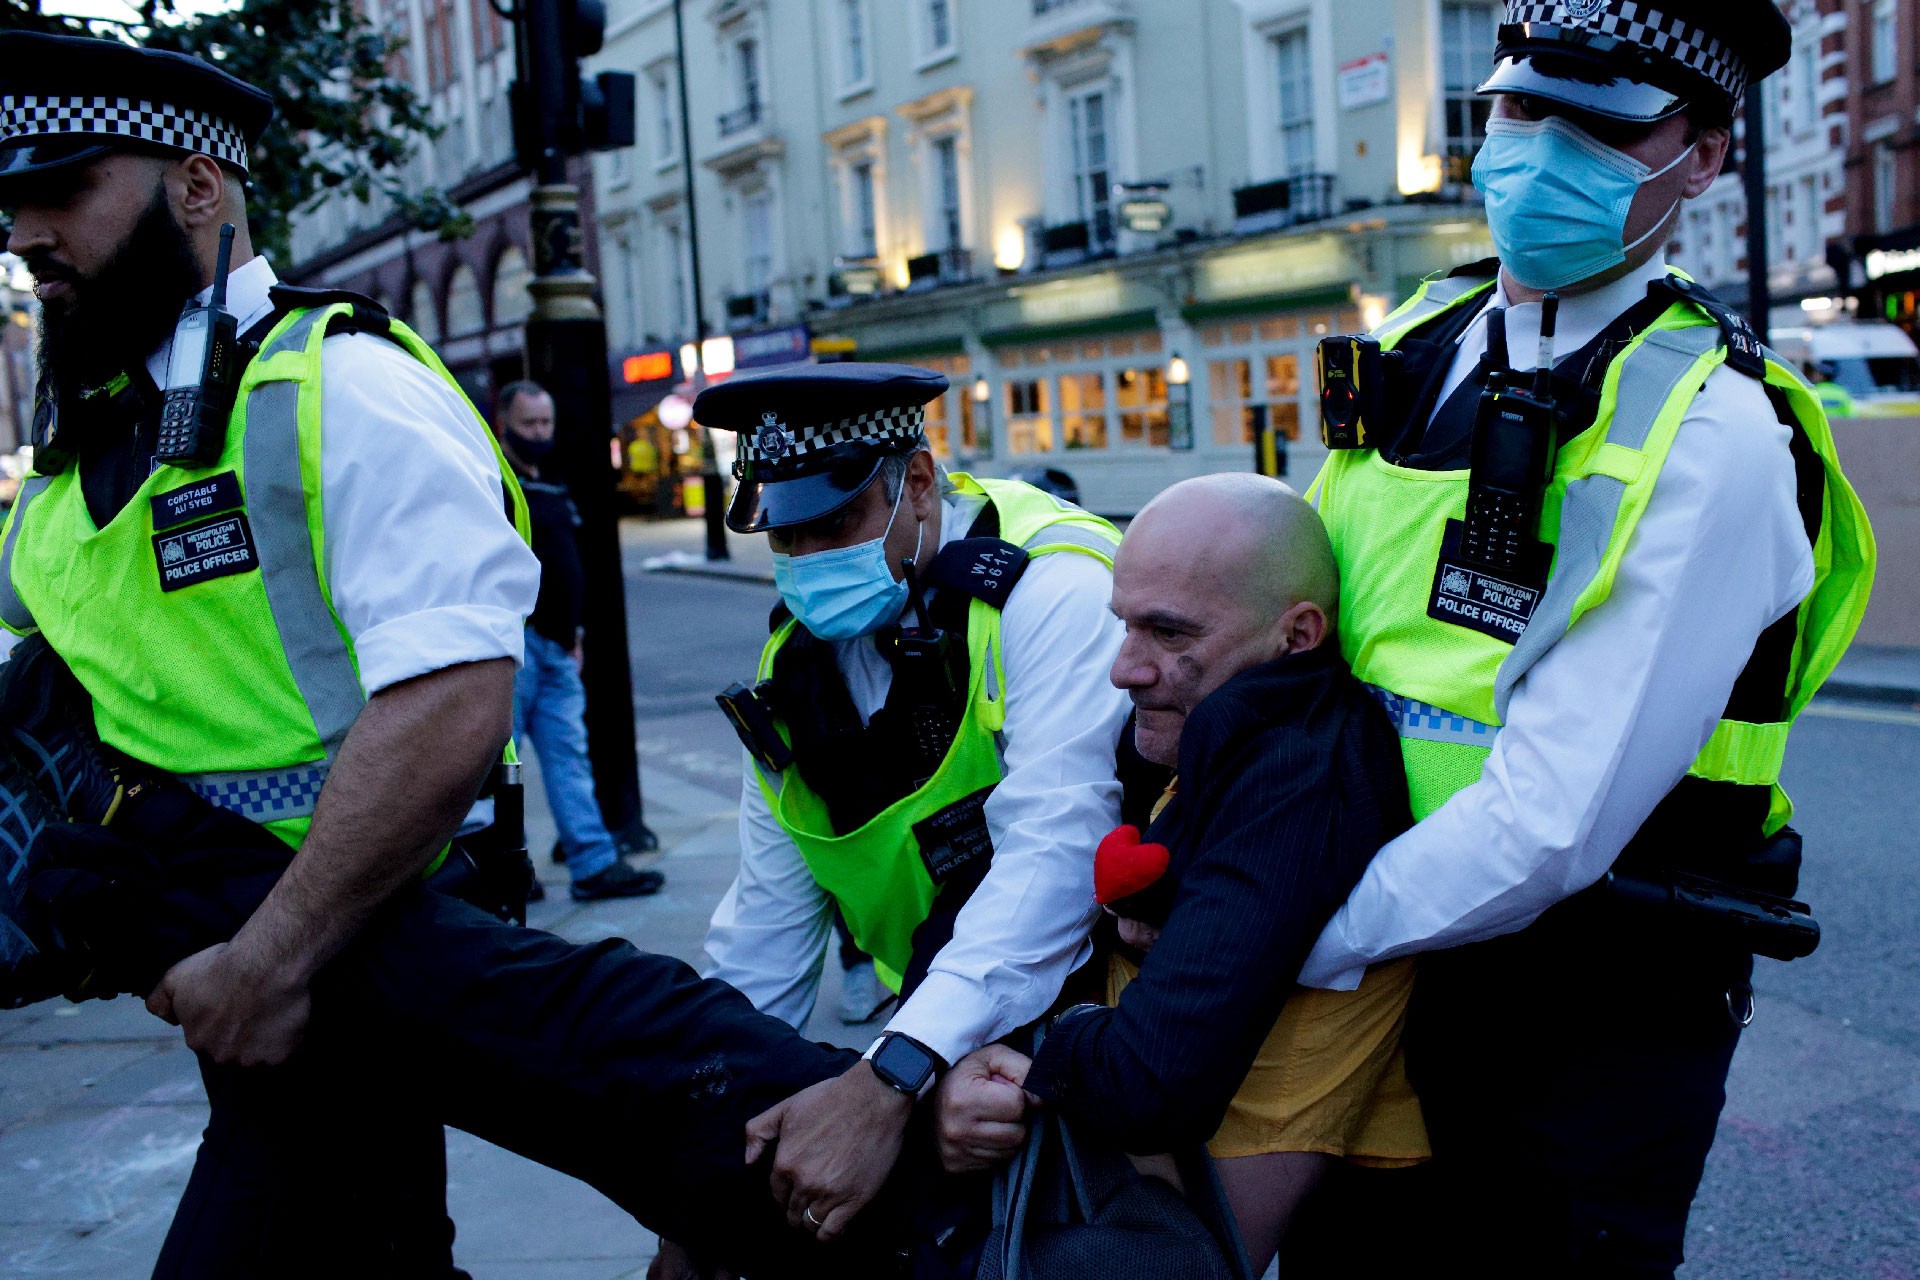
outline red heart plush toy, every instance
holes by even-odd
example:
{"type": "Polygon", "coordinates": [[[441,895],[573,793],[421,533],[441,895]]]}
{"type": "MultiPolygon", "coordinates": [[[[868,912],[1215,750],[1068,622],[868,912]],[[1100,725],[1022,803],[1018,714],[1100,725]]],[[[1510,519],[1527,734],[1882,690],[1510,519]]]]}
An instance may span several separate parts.
{"type": "Polygon", "coordinates": [[[1120,826],[1103,838],[1098,847],[1095,859],[1095,898],[1101,905],[1109,904],[1137,893],[1152,885],[1164,875],[1169,865],[1169,850],[1162,844],[1142,842],[1140,829],[1129,824],[1120,826]]]}

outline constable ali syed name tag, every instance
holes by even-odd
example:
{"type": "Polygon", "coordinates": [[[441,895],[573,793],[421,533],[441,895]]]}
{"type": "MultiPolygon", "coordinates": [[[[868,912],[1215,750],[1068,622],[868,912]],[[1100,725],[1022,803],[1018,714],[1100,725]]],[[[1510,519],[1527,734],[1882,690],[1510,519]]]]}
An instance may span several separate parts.
{"type": "Polygon", "coordinates": [[[1449,520],[1437,566],[1428,611],[1430,618],[1479,632],[1510,645],[1516,643],[1530,621],[1543,594],[1551,561],[1552,547],[1536,543],[1535,563],[1508,577],[1495,576],[1465,560],[1460,554],[1462,522],[1449,520]]]}
{"type": "Polygon", "coordinates": [[[227,471],[167,492],[155,495],[150,499],[154,529],[167,530],[212,513],[230,510],[243,506],[241,491],[235,472],[227,471]]]}
{"type": "Polygon", "coordinates": [[[234,512],[185,527],[156,534],[153,539],[157,566],[163,591],[170,592],[201,582],[259,569],[259,560],[245,512],[234,512]]]}
{"type": "Polygon", "coordinates": [[[936,885],[944,884],[965,866],[990,859],[992,852],[991,836],[984,816],[984,804],[994,787],[988,786],[939,811],[912,827],[930,877],[936,885]]]}

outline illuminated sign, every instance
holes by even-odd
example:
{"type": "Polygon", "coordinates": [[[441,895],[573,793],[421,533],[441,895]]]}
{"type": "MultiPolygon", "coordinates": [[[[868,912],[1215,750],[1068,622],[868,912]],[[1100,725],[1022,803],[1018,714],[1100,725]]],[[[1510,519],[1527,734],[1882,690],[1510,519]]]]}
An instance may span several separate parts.
{"type": "Polygon", "coordinates": [[[626,357],[622,362],[622,375],[624,383],[631,384],[669,379],[675,375],[675,365],[674,354],[667,350],[646,352],[626,357]]]}
{"type": "Polygon", "coordinates": [[[1899,250],[1877,250],[1869,252],[1865,257],[1865,271],[1868,280],[1878,280],[1887,275],[1920,270],[1920,248],[1899,250]]]}
{"type": "Polygon", "coordinates": [[[1164,230],[1171,216],[1171,208],[1167,201],[1153,198],[1123,200],[1119,205],[1118,210],[1122,223],[1129,231],[1151,234],[1164,230]]]}

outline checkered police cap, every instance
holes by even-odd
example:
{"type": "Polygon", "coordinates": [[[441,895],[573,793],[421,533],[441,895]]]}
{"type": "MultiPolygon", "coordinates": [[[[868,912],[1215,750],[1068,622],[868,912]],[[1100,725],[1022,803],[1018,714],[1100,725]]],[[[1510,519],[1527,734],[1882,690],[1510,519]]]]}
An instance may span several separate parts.
{"type": "Polygon", "coordinates": [[[777,412],[765,412],[758,427],[740,431],[741,461],[765,466],[797,461],[811,454],[854,442],[903,443],[917,439],[924,434],[925,412],[922,406],[896,406],[826,423],[789,427],[777,412]]]}
{"type": "Polygon", "coordinates": [[[1637,0],[1510,0],[1507,16],[1508,25],[1524,27],[1527,38],[1583,44],[1610,40],[1671,61],[1714,85],[1736,102],[1744,94],[1752,71],[1730,41],[1688,18],[1637,0]]]}
{"type": "Polygon", "coordinates": [[[95,137],[104,142],[151,144],[207,156],[247,172],[247,141],[240,127],[208,112],[149,100],[101,95],[57,95],[0,93],[0,146],[25,138],[66,136],[95,137]]]}

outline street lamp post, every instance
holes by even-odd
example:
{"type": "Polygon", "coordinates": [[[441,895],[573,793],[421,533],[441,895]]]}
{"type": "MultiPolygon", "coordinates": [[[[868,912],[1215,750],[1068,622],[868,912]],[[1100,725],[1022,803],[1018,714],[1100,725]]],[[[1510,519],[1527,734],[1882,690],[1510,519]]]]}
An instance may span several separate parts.
{"type": "Polygon", "coordinates": [[[520,162],[534,177],[530,220],[535,276],[529,286],[534,305],[526,329],[527,375],[547,389],[555,404],[557,433],[553,467],[565,482],[581,521],[577,537],[586,584],[582,622],[588,637],[582,674],[587,693],[585,720],[598,804],[610,830],[643,847],[652,839],[643,821],[632,708],[633,695],[615,483],[607,446],[612,419],[607,336],[592,274],[586,269],[577,188],[569,179],[568,158],[579,151],[632,144],[631,78],[612,72],[591,84],[580,79],[579,57],[597,51],[601,32],[594,12],[572,0],[521,0],[516,9],[515,144],[520,162]],[[608,110],[607,91],[624,96],[624,109],[608,110]]]}
{"type": "MultiPolygon", "coordinates": [[[[705,385],[708,330],[705,311],[693,157],[683,9],[683,0],[673,1],[683,178],[692,297],[695,348],[700,354],[698,369],[694,376],[696,394],[705,385]]],[[[702,427],[702,467],[707,560],[725,561],[730,559],[724,520],[725,488],[717,464],[711,431],[702,427]]]]}

